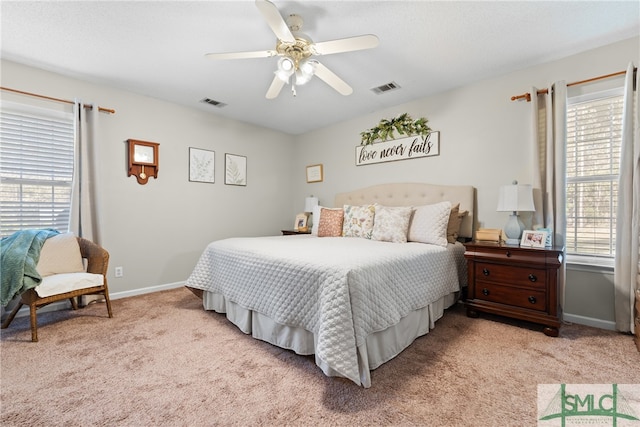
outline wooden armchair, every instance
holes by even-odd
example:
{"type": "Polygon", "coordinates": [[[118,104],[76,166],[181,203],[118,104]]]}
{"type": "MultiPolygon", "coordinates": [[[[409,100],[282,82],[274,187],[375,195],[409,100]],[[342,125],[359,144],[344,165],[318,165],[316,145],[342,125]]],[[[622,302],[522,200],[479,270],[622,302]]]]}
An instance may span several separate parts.
{"type": "Polygon", "coordinates": [[[44,297],[40,297],[34,288],[26,291],[22,294],[19,302],[10,314],[2,324],[1,328],[4,329],[8,327],[13,320],[22,305],[29,305],[30,309],[30,318],[32,341],[38,342],[36,310],[39,308],[54,302],[69,299],[74,310],[78,309],[76,298],[83,295],[103,295],[105,299],[109,318],[113,317],[109,295],[106,275],[108,270],[109,253],[106,250],[95,243],[86,239],[78,237],[78,241],[82,258],[87,259],[87,273],[99,274],[103,276],[103,284],[99,286],[95,286],[77,289],[62,293],[44,297]]]}

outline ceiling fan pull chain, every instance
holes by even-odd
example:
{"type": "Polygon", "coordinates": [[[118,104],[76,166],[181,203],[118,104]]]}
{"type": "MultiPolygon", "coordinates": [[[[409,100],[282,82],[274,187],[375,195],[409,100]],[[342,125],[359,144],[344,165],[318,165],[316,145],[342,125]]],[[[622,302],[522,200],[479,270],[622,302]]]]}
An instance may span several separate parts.
{"type": "Polygon", "coordinates": [[[296,83],[292,82],[292,93],[295,98],[297,94],[296,91],[295,84],[296,83]]]}

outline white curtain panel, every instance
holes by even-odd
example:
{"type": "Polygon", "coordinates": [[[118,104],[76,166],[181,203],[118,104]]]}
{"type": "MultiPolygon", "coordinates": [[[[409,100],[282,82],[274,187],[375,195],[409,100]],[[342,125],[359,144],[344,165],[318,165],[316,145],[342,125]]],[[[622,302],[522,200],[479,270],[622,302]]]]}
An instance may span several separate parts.
{"type": "MultiPolygon", "coordinates": [[[[623,332],[634,332],[634,308],[635,290],[640,287],[639,268],[640,220],[640,100],[637,89],[634,93],[633,86],[634,65],[630,63],[626,72],[624,94],[621,156],[616,229],[616,248],[614,282],[615,286],[615,310],[616,328],[623,332]]],[[[640,89],[640,72],[636,79],[636,87],[640,89]]]]}
{"type": "MultiPolygon", "coordinates": [[[[555,83],[548,88],[548,94],[537,96],[537,88],[531,87],[531,108],[532,134],[530,140],[530,153],[533,164],[532,171],[532,184],[534,188],[534,201],[536,209],[534,213],[532,223],[534,227],[541,226],[552,229],[554,245],[564,246],[566,231],[566,124],[567,90],[566,82],[560,81],[555,83]],[[538,98],[543,98],[544,102],[540,103],[538,98]]],[[[558,296],[561,307],[564,307],[566,267],[564,262],[560,269],[558,282],[559,288],[558,296]]]]}
{"type": "Polygon", "coordinates": [[[70,230],[79,236],[100,244],[100,236],[97,218],[98,210],[96,193],[96,169],[99,163],[96,159],[98,145],[96,140],[97,131],[96,130],[99,113],[97,107],[87,109],[82,102],[76,100],[74,108],[75,120],[75,159],[71,211],[70,230]]]}

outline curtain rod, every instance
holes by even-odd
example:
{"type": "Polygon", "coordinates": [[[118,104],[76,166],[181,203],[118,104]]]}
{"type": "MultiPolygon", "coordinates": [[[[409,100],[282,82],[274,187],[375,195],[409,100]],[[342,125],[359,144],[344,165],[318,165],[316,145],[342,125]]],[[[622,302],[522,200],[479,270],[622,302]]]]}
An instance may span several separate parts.
{"type": "MultiPolygon", "coordinates": [[[[621,71],[613,73],[592,78],[575,82],[569,83],[568,82],[567,87],[573,86],[577,85],[614,77],[619,75],[623,75],[627,72],[626,71],[621,71]]],[[[531,101],[531,93],[527,92],[527,93],[520,95],[510,97],[512,101],[522,99],[526,99],[527,103],[531,101]]],[[[541,89],[537,91],[537,95],[546,94],[548,93],[548,89],[541,89]]],[[[637,67],[634,67],[634,73],[638,72],[637,71],[637,67]]]]}
{"type": "MultiPolygon", "coordinates": [[[[69,100],[51,97],[43,95],[33,93],[0,86],[0,89],[20,94],[32,96],[53,101],[65,103],[70,104],[74,104],[75,102],[69,100]]],[[[98,106],[98,111],[113,114],[115,114],[115,110],[101,107],[98,106]]],[[[92,109],[94,105],[86,104],[83,106],[87,109],[92,109]]]]}

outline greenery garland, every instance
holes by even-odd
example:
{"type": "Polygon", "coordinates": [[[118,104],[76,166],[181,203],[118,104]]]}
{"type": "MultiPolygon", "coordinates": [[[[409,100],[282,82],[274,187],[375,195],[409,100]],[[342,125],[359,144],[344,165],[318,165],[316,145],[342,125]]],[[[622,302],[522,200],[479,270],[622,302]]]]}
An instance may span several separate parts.
{"type": "Polygon", "coordinates": [[[404,113],[390,120],[382,119],[378,125],[361,133],[361,145],[368,145],[373,143],[378,140],[383,141],[390,139],[395,139],[394,131],[401,135],[410,136],[417,135],[426,136],[431,132],[431,128],[427,124],[428,120],[424,117],[414,121],[408,113],[404,113]]]}

